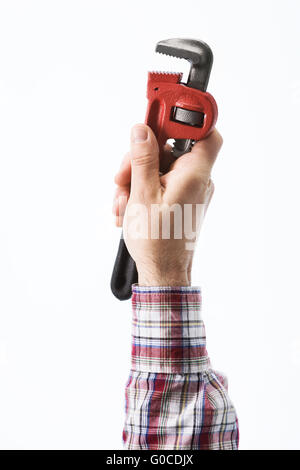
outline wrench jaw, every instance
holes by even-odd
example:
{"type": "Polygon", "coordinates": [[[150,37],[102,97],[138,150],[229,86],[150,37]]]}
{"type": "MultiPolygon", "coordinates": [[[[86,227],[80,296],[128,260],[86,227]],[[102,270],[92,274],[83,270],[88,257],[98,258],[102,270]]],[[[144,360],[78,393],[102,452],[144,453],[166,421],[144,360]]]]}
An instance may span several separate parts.
{"type": "MultiPolygon", "coordinates": [[[[159,41],[156,46],[156,52],[162,54],[187,60],[190,64],[190,71],[186,85],[191,88],[194,88],[204,92],[206,91],[208,83],[213,62],[213,55],[211,49],[205,42],[191,39],[173,38],[170,39],[159,41]]],[[[176,139],[173,146],[172,152],[174,157],[177,158],[186,153],[191,151],[194,141],[190,139],[176,139]]]]}
{"type": "Polygon", "coordinates": [[[156,44],[156,52],[166,55],[187,60],[189,61],[191,65],[189,77],[187,82],[187,86],[198,89],[202,91],[206,91],[212,66],[213,62],[213,55],[209,46],[205,42],[189,39],[173,39],[162,40],[156,44]]]}

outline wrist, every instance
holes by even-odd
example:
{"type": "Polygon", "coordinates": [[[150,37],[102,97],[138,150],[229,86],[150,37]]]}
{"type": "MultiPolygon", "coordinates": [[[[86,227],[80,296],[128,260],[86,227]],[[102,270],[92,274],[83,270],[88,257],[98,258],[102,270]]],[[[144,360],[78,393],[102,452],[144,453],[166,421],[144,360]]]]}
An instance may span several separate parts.
{"type": "Polygon", "coordinates": [[[146,270],[142,269],[138,269],[138,284],[141,286],[149,286],[154,287],[161,286],[159,287],[168,286],[174,287],[177,286],[191,286],[191,278],[189,270],[181,270],[175,269],[169,272],[163,272],[159,270],[148,269],[146,270]]]}

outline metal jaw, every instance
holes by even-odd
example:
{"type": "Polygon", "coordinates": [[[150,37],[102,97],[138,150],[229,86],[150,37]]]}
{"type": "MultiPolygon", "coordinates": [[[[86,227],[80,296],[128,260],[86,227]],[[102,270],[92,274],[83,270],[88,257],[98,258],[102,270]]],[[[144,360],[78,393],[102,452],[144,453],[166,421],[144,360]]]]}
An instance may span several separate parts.
{"type": "Polygon", "coordinates": [[[209,46],[204,42],[191,39],[169,39],[167,40],[163,40],[157,43],[156,48],[156,52],[174,57],[185,59],[189,61],[191,65],[190,72],[186,85],[192,88],[198,89],[202,91],[206,91],[208,83],[213,62],[213,55],[209,46]]]}

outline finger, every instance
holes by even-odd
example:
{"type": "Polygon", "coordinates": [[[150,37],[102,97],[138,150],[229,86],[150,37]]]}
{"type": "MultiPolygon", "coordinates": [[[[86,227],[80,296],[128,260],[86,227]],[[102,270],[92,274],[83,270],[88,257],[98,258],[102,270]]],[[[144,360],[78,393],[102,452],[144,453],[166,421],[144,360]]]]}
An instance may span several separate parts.
{"type": "MultiPolygon", "coordinates": [[[[190,153],[183,156],[181,162],[178,162],[178,167],[182,167],[181,171],[185,173],[186,177],[186,181],[197,184],[202,182],[206,185],[209,181],[211,174],[212,168],[215,162],[223,141],[221,136],[215,128],[209,135],[209,136],[202,140],[195,143],[190,153]]],[[[174,166],[177,165],[177,161],[174,166]]]]}
{"type": "Polygon", "coordinates": [[[202,140],[195,143],[192,149],[191,154],[197,159],[195,163],[201,164],[201,167],[205,169],[210,172],[220,150],[222,146],[223,141],[222,137],[218,131],[215,128],[209,135],[209,136],[202,140]]]}
{"type": "Polygon", "coordinates": [[[124,217],[120,216],[117,216],[115,220],[115,223],[116,227],[122,227],[123,225],[124,217]]]}
{"type": "Polygon", "coordinates": [[[115,215],[115,218],[116,226],[120,227],[123,225],[123,221],[128,201],[129,197],[129,194],[123,193],[122,192],[115,200],[113,211],[115,215]]]}
{"type": "Polygon", "coordinates": [[[125,200],[125,209],[129,198],[130,192],[130,191],[128,186],[125,186],[121,187],[117,187],[114,197],[112,210],[113,214],[117,216],[121,215],[120,207],[123,207],[125,200]]]}
{"type": "MultiPolygon", "coordinates": [[[[131,178],[131,157],[130,152],[127,152],[124,157],[122,161],[119,169],[115,176],[114,180],[117,185],[122,186],[130,184],[131,178]]],[[[164,147],[163,155],[160,161],[160,171],[162,174],[166,173],[169,169],[172,163],[174,163],[175,159],[172,152],[172,146],[167,143],[164,147]]]]}
{"type": "Polygon", "coordinates": [[[219,151],[222,145],[222,137],[215,129],[207,138],[195,144],[191,152],[179,157],[171,167],[170,171],[161,177],[161,183],[165,190],[165,197],[176,194],[183,199],[198,200],[200,198],[204,200],[206,196],[206,189],[210,179],[212,167],[217,157],[219,151]]]}
{"type": "Polygon", "coordinates": [[[119,169],[116,175],[114,180],[117,185],[122,186],[123,186],[130,183],[131,177],[131,157],[129,152],[127,152],[124,157],[122,161],[119,169]]]}
{"type": "Polygon", "coordinates": [[[143,124],[139,124],[133,127],[131,135],[131,192],[142,193],[149,190],[156,192],[160,189],[159,168],[159,150],[156,138],[150,127],[143,124]]]}

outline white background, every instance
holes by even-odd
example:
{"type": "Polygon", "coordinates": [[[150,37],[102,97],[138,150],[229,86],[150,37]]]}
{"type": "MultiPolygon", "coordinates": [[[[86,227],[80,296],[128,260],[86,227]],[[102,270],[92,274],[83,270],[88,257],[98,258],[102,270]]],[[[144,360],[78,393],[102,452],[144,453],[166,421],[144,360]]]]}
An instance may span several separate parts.
{"type": "Polygon", "coordinates": [[[122,156],[127,150],[131,125],[144,119],[146,103],[146,73],[148,69],[189,70],[184,61],[156,56],[154,50],[157,41],[171,37],[190,37],[205,40],[213,49],[215,60],[209,87],[219,106],[218,128],[224,136],[224,146],[214,171],[215,194],[206,219],[195,258],[193,284],[203,286],[203,314],[207,330],[208,348],[214,367],[228,374],[231,397],[240,416],[240,449],[299,449],[300,326],[299,275],[299,200],[300,196],[299,107],[300,103],[299,26],[300,5],[298,1],[190,1],[20,1],[0,1],[0,447],[8,449],[121,448],[125,384],[129,370],[130,344],[130,302],[120,303],[110,293],[109,282],[120,233],[113,225],[111,203],[114,190],[113,178],[122,156]]]}

